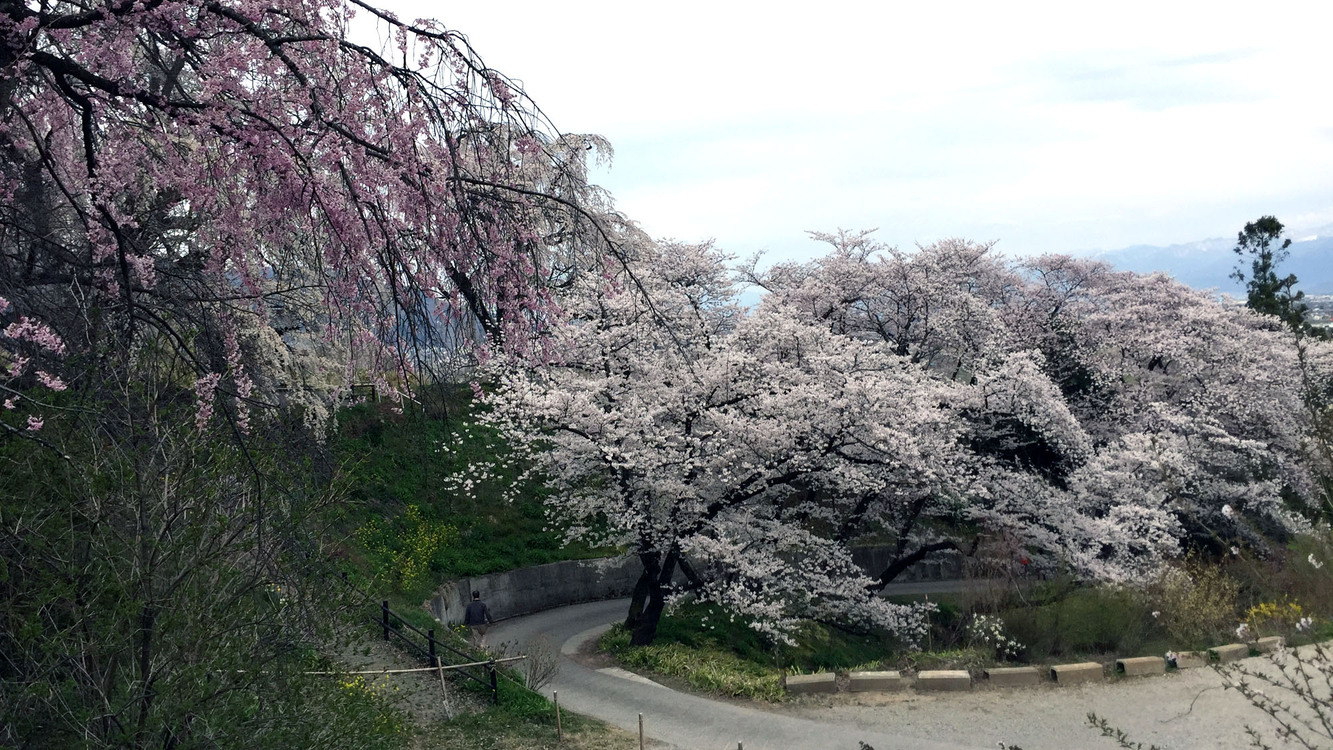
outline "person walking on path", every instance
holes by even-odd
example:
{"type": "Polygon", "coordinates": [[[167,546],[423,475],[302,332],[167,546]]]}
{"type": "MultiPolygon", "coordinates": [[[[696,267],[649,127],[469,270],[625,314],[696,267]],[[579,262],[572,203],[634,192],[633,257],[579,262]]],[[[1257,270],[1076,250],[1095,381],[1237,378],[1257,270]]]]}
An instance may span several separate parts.
{"type": "Polygon", "coordinates": [[[474,590],[472,594],[472,600],[466,607],[464,618],[464,624],[470,628],[472,633],[472,641],[483,648],[486,644],[485,637],[489,626],[493,621],[488,607],[480,598],[479,592],[474,590]]]}

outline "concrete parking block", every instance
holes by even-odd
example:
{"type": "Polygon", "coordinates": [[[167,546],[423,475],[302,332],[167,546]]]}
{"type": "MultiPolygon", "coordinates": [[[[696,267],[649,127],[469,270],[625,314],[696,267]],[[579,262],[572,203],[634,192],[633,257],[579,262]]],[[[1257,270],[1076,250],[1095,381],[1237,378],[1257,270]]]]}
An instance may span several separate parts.
{"type": "Polygon", "coordinates": [[[789,693],[794,694],[835,693],[836,689],[835,675],[831,673],[818,673],[807,675],[790,675],[785,678],[786,687],[789,693]]]}
{"type": "Polygon", "coordinates": [[[1043,680],[1043,673],[1038,667],[1024,667],[994,668],[985,670],[984,674],[989,684],[1004,687],[1039,685],[1043,680]]]}
{"type": "Polygon", "coordinates": [[[1208,649],[1209,654],[1220,663],[1225,663],[1232,662],[1249,656],[1249,646],[1245,644],[1234,643],[1215,647],[1208,649]]]}
{"type": "Polygon", "coordinates": [[[1272,653],[1285,645],[1285,639],[1281,636],[1272,636],[1268,637],[1258,638],[1253,647],[1261,653],[1272,653]]]}
{"type": "Polygon", "coordinates": [[[904,690],[910,682],[897,671],[872,671],[870,672],[850,672],[848,690],[853,692],[879,691],[883,692],[904,690]]]}
{"type": "Polygon", "coordinates": [[[1124,658],[1116,660],[1116,671],[1128,677],[1133,676],[1156,675],[1165,673],[1166,662],[1162,657],[1150,656],[1143,657],[1124,658]]]}
{"type": "Polygon", "coordinates": [[[1187,652],[1177,652],[1171,661],[1177,669],[1196,668],[1206,666],[1209,658],[1207,652],[1192,651],[1187,652]]]}
{"type": "Polygon", "coordinates": [[[1104,669],[1102,664],[1094,662],[1055,665],[1050,668],[1051,677],[1058,685],[1068,685],[1101,680],[1104,678],[1104,669]]]}
{"type": "Polygon", "coordinates": [[[971,674],[965,670],[930,670],[919,672],[914,685],[916,689],[926,691],[966,691],[971,689],[971,674]]]}

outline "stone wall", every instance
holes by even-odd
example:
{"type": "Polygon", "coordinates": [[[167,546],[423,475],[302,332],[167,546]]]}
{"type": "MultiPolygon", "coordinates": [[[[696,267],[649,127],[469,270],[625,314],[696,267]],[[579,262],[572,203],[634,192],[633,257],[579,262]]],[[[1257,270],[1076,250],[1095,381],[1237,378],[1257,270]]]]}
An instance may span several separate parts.
{"type": "MultiPolygon", "coordinates": [[[[522,615],[560,606],[626,596],[631,593],[641,570],[639,561],[633,555],[580,561],[565,561],[505,572],[461,579],[443,584],[426,604],[436,619],[447,624],[460,624],[472,590],[478,591],[496,620],[522,615]]],[[[962,573],[962,555],[943,552],[904,571],[894,582],[905,582],[958,579],[962,573]]],[[[853,560],[872,575],[882,571],[891,560],[891,548],[858,548],[853,551],[853,560]]]]}
{"type": "Polygon", "coordinates": [[[465,606],[470,600],[470,592],[476,589],[487,604],[494,619],[498,620],[560,606],[630,595],[641,571],[639,559],[629,556],[580,561],[565,561],[453,581],[442,585],[426,604],[437,620],[449,624],[461,623],[465,606]]]}

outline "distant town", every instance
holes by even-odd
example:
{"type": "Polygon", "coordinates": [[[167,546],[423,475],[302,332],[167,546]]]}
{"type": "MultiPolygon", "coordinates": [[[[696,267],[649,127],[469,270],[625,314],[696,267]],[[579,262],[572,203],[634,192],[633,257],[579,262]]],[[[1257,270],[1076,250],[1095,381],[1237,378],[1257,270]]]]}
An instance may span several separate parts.
{"type": "Polygon", "coordinates": [[[1306,320],[1312,325],[1325,328],[1333,328],[1333,295],[1308,295],[1303,299],[1310,309],[1306,320]]]}

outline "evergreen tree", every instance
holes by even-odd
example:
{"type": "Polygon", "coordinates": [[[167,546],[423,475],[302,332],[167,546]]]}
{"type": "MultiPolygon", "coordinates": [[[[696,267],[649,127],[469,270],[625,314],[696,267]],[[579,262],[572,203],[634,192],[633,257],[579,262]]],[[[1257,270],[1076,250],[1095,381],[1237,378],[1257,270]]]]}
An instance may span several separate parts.
{"type": "Polygon", "coordinates": [[[1277,268],[1289,255],[1290,239],[1281,237],[1285,225],[1272,216],[1264,216],[1253,222],[1247,223],[1238,236],[1238,244],[1233,250],[1241,259],[1231,277],[1247,286],[1247,306],[1260,313],[1277,316],[1298,334],[1313,334],[1317,332],[1306,322],[1307,305],[1303,302],[1304,293],[1295,289],[1298,279],[1294,274],[1278,277],[1277,268]],[[1245,271],[1245,258],[1249,258],[1250,270],[1248,278],[1245,271]]]}

